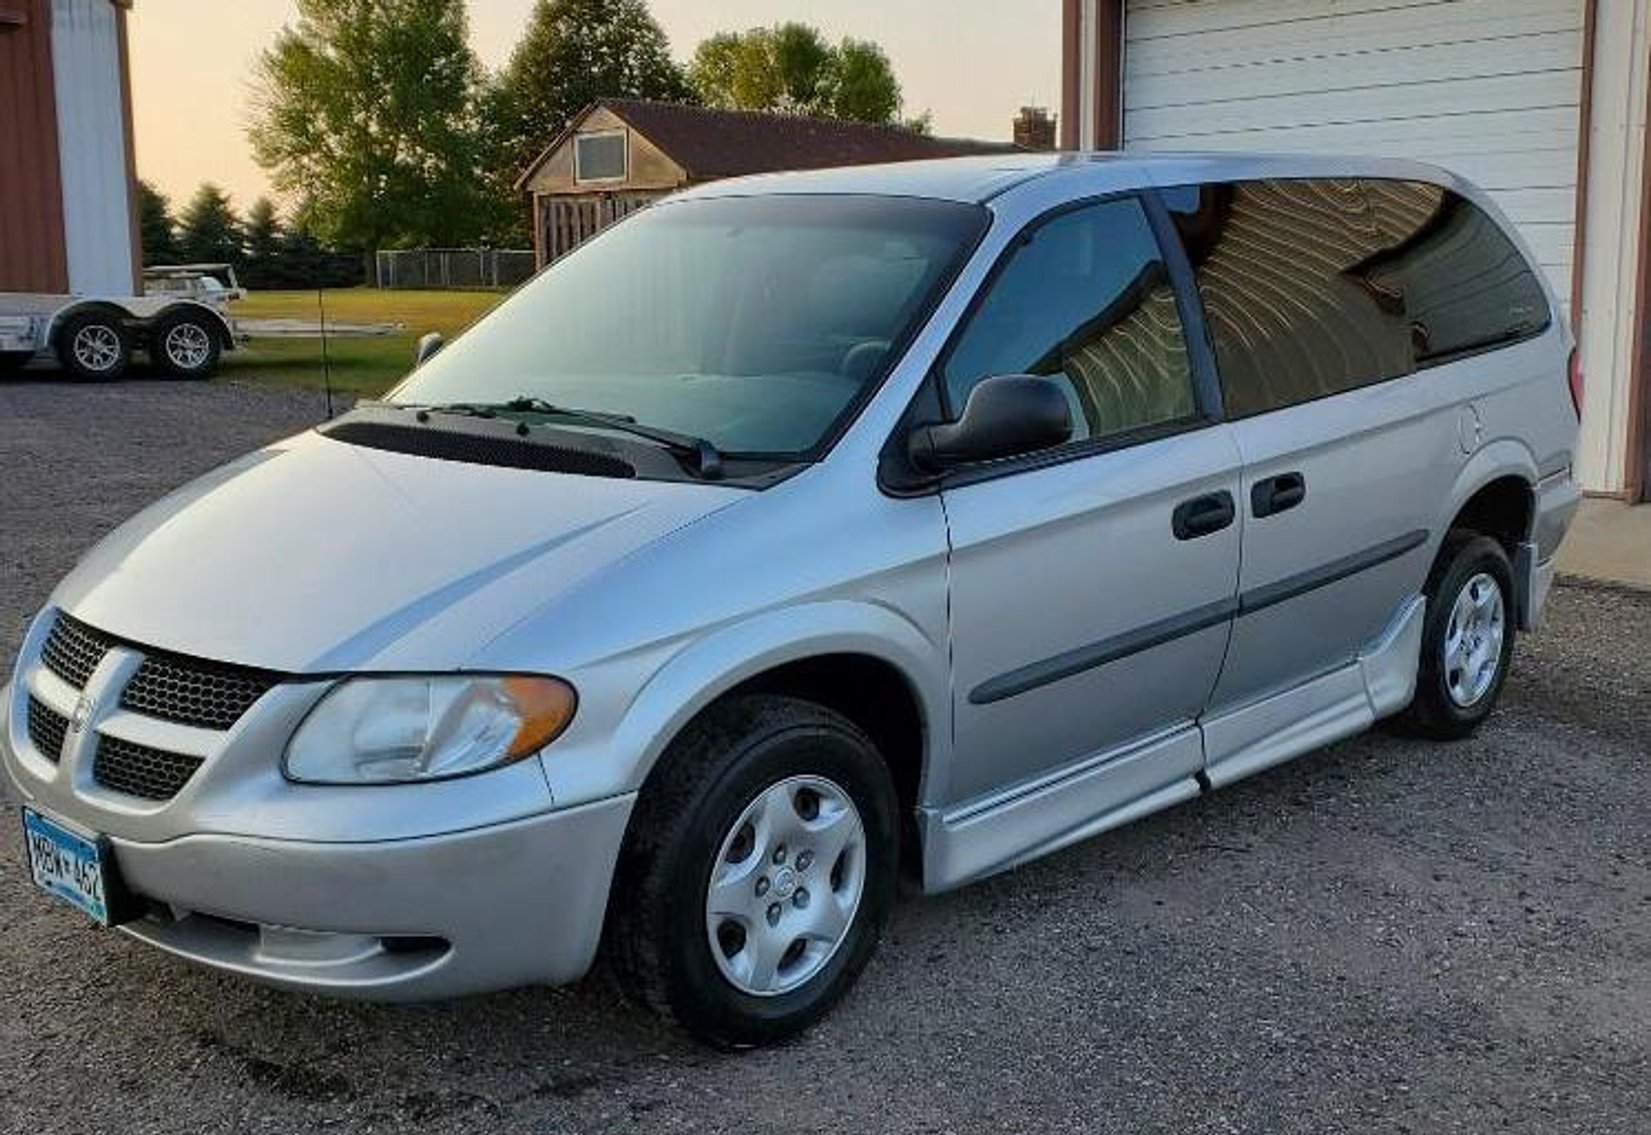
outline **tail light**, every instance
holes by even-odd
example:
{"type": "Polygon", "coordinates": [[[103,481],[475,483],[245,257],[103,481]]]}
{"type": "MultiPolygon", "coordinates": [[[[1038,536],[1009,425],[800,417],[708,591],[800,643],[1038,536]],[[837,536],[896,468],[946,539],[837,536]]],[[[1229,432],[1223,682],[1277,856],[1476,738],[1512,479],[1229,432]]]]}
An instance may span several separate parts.
{"type": "Polygon", "coordinates": [[[1578,348],[1573,348],[1569,358],[1568,367],[1568,381],[1570,393],[1577,416],[1581,419],[1584,402],[1584,377],[1580,363],[1580,357],[1578,348]]]}

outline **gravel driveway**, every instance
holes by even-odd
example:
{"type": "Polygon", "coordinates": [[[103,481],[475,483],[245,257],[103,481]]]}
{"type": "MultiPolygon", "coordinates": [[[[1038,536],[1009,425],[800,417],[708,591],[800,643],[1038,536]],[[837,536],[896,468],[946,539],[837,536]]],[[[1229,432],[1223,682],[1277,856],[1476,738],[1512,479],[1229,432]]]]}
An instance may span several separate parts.
{"type": "MultiPolygon", "coordinates": [[[[0,1132],[346,1131],[1123,1132],[1647,1131],[1651,1095],[1651,597],[1562,587],[1543,633],[1525,642],[1500,715],[1476,739],[1452,747],[1365,736],[948,897],[902,902],[880,956],[839,1012],[802,1039],[778,1050],[729,1057],[699,1048],[622,1003],[598,978],[568,990],[529,990],[423,1007],[362,1007],[279,993],[196,970],[92,927],[26,885],[13,818],[0,824],[0,1132]]],[[[0,674],[8,668],[26,619],[84,547],[144,502],[221,460],[317,420],[320,396],[241,386],[145,382],[105,387],[0,385],[0,674]]]]}

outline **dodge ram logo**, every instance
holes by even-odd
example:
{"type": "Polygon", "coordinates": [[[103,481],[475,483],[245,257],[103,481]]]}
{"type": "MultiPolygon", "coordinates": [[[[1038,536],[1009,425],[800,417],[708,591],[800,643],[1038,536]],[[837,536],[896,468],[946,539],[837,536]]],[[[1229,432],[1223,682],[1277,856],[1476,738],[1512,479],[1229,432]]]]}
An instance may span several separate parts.
{"type": "Polygon", "coordinates": [[[75,734],[82,732],[95,711],[96,705],[96,698],[89,694],[82,693],[75,705],[69,719],[69,727],[75,734]]]}

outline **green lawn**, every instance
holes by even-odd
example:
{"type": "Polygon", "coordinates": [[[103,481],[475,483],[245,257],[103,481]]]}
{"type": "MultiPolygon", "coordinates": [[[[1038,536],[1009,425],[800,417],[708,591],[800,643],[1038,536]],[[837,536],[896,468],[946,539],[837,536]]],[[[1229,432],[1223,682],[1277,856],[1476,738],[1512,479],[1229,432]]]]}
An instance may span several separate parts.
{"type": "MultiPolygon", "coordinates": [[[[408,371],[417,339],[432,329],[450,338],[497,304],[505,293],[489,291],[428,291],[359,288],[327,291],[323,297],[327,322],[339,321],[402,324],[399,330],[386,336],[360,337],[329,336],[326,344],[334,390],[368,398],[384,392],[408,371]]],[[[322,343],[320,337],[254,337],[243,348],[225,355],[220,370],[222,377],[290,386],[322,387],[322,343]]],[[[230,307],[235,319],[285,318],[318,321],[321,316],[315,291],[257,291],[230,307]]]]}

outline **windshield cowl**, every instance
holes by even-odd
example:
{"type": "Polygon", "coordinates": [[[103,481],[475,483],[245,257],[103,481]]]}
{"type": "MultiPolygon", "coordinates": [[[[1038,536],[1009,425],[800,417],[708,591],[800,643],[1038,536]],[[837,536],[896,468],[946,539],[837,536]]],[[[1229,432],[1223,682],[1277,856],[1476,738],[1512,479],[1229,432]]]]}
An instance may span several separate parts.
{"type": "Polygon", "coordinates": [[[736,487],[764,488],[795,473],[807,463],[740,457],[724,459],[717,477],[700,474],[698,457],[647,439],[545,420],[534,423],[508,415],[426,411],[416,406],[364,401],[352,410],[316,428],[317,432],[333,440],[366,448],[463,463],[585,476],[730,484],[736,487]]]}

